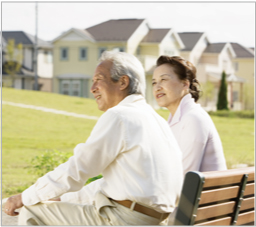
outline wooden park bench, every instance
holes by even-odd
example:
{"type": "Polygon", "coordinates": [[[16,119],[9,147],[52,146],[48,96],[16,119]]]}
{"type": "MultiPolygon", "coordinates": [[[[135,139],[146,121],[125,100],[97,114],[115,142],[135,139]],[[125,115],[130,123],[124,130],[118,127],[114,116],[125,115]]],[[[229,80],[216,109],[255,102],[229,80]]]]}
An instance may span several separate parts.
{"type": "Polygon", "coordinates": [[[227,171],[197,172],[188,172],[185,177],[182,192],[174,221],[174,225],[254,225],[254,216],[255,212],[254,207],[254,179],[255,167],[246,167],[246,168],[226,170],[227,171]]]}

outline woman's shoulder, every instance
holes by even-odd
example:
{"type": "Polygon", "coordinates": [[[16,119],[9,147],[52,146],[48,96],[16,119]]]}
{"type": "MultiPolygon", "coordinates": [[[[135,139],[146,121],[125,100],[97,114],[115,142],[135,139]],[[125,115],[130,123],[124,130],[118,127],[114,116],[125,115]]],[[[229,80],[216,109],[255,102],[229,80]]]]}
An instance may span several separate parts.
{"type": "Polygon", "coordinates": [[[200,104],[194,104],[192,108],[184,113],[182,118],[183,118],[184,121],[188,122],[201,123],[199,124],[204,123],[202,124],[207,123],[212,122],[212,121],[208,113],[202,108],[200,104]]]}

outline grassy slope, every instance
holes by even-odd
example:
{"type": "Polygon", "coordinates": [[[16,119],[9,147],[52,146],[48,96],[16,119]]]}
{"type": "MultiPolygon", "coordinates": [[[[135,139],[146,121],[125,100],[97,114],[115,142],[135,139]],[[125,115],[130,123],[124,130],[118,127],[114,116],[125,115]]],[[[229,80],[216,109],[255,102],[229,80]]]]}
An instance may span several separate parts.
{"type": "MultiPolygon", "coordinates": [[[[57,150],[65,152],[71,152],[77,143],[86,141],[96,121],[77,118],[47,113],[35,110],[27,109],[5,105],[3,105],[2,110],[2,179],[3,197],[11,195],[23,190],[33,182],[33,174],[29,173],[25,167],[29,165],[32,158],[41,152],[47,150],[57,150]]],[[[244,163],[254,165],[254,119],[247,119],[212,117],[215,123],[221,137],[228,165],[230,168],[233,164],[244,163]]],[[[99,116],[103,113],[98,110],[94,100],[47,93],[3,88],[2,95],[3,100],[53,108],[77,113],[95,116],[99,116]]],[[[159,110],[158,113],[166,119],[168,116],[168,111],[163,110],[159,110]]]]}

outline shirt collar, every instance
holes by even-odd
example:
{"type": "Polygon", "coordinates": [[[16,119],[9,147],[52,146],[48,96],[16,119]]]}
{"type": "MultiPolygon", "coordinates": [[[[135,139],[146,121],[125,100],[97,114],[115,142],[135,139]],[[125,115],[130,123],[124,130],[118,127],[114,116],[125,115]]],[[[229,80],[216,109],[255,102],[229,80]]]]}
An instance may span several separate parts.
{"type": "Polygon", "coordinates": [[[131,94],[133,95],[129,95],[124,98],[118,105],[122,105],[127,103],[131,103],[143,100],[145,100],[143,96],[139,94],[131,94]]]}
{"type": "Polygon", "coordinates": [[[186,95],[182,98],[182,99],[173,117],[171,113],[170,114],[168,118],[168,122],[170,126],[171,126],[179,122],[181,118],[184,114],[185,113],[194,105],[195,105],[194,99],[193,99],[191,94],[190,93],[186,95]]]}

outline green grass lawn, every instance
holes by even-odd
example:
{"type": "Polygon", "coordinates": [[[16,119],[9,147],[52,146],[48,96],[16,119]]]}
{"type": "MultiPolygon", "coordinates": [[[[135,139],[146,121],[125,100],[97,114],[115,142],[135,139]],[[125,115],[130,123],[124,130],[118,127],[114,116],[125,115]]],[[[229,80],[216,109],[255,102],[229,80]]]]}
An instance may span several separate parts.
{"type": "MultiPolygon", "coordinates": [[[[79,143],[86,141],[96,121],[49,113],[36,110],[20,108],[7,105],[2,105],[2,194],[3,198],[21,192],[34,182],[35,176],[27,168],[31,163],[32,158],[47,150],[57,150],[63,152],[72,152],[74,147],[79,143]]],[[[229,169],[233,164],[245,163],[250,165],[254,165],[254,119],[248,119],[217,117],[211,117],[215,123],[221,137],[227,162],[229,169]]],[[[94,100],[40,92],[2,88],[2,100],[33,105],[42,106],[50,108],[94,116],[99,116],[103,113],[98,110],[94,100]]],[[[168,116],[168,111],[159,109],[158,113],[166,119],[168,116]]]]}

